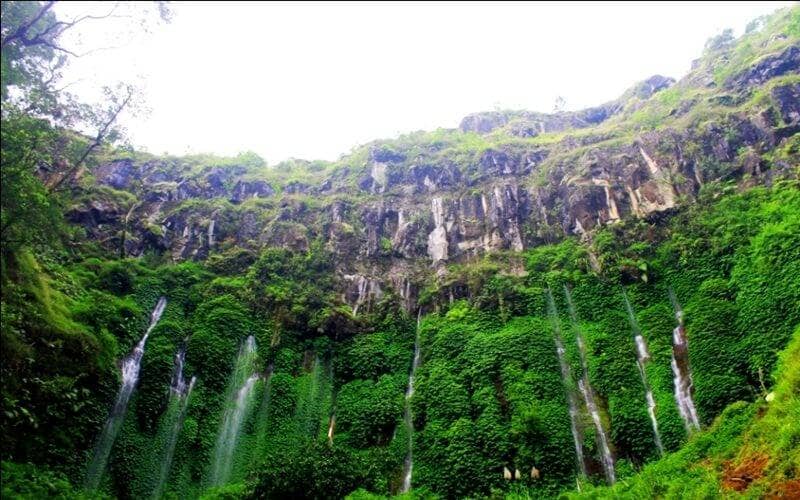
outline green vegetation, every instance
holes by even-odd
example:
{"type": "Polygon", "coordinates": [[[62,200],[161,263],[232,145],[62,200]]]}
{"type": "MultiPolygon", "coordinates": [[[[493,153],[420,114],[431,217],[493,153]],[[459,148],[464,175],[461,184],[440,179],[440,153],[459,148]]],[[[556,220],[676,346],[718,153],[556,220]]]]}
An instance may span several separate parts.
{"type": "MultiPolygon", "coordinates": [[[[414,485],[450,498],[506,490],[502,467],[521,470],[527,479],[512,486],[518,494],[551,496],[574,487],[575,461],[551,327],[545,315],[543,286],[570,285],[588,347],[590,381],[600,397],[621,475],[648,463],[643,472],[660,477],[679,469],[695,471],[684,487],[699,487],[720,470],[685,468],[707,454],[729,458],[739,444],[722,451],[711,447],[723,434],[751,444],[742,432],[755,417],[747,404],[767,389],[788,392],[765,375],[774,371],[776,357],[800,322],[798,184],[793,182],[700,200],[663,226],[648,226],[649,245],[633,244],[644,229],[635,223],[613,226],[599,233],[591,250],[572,240],[527,251],[526,276],[498,275],[496,264],[480,269],[468,265],[473,301],[459,301],[423,319],[421,333],[423,361],[413,402],[415,460],[414,485]],[[672,285],[685,308],[698,410],[706,425],[722,414],[721,421],[688,442],[675,406],[669,363],[673,317],[665,287],[672,285]],[[658,418],[666,448],[678,451],[658,462],[635,361],[634,348],[618,285],[625,284],[654,359],[647,369],[658,406],[658,418]],[[587,251],[595,252],[606,273],[598,278],[588,265],[587,251]],[[539,479],[529,478],[532,466],[539,470],[539,479]]],[[[211,270],[217,263],[171,265],[153,272],[135,263],[90,259],[63,267],[41,267],[31,256],[18,258],[14,275],[31,283],[25,291],[9,283],[4,298],[6,332],[64,331],[48,343],[77,338],[98,352],[81,364],[74,363],[75,349],[57,348],[53,376],[23,390],[5,383],[4,393],[28,396],[6,401],[5,423],[18,431],[6,435],[6,450],[55,469],[79,485],[85,456],[112,400],[118,382],[113,360],[129,351],[143,331],[147,314],[159,294],[171,298],[167,310],[148,343],[139,386],[113,453],[106,490],[111,495],[147,495],[160,464],[151,446],[163,442],[160,419],[169,419],[167,389],[178,345],[189,335],[185,376],[198,378],[178,442],[166,492],[197,496],[207,473],[223,407],[225,388],[239,344],[253,334],[259,346],[258,372],[275,367],[269,384],[258,384],[234,468],[241,492],[278,496],[314,491],[347,494],[361,487],[385,495],[398,490],[407,437],[402,427],[403,399],[413,341],[412,319],[387,304],[355,323],[333,293],[328,257],[321,248],[303,255],[275,249],[263,253],[243,278],[226,278],[211,270]],[[327,441],[328,420],[335,406],[336,424],[331,447],[327,441]],[[60,459],[67,453],[76,457],[66,468],[60,459]]],[[[44,359],[46,344],[34,351],[18,338],[5,342],[6,370],[36,370],[19,362],[23,355],[44,359]]],[[[783,449],[770,457],[796,453],[789,427],[785,438],[768,441],[783,449]]],[[[584,419],[584,445],[590,457],[597,453],[590,422],[584,419]]],[[[571,328],[564,331],[570,363],[580,366],[571,328]]],[[[556,294],[559,312],[567,313],[563,295],[556,294]]],[[[780,427],[778,416],[758,420],[780,427]]]]}
{"type": "Polygon", "coordinates": [[[772,392],[752,403],[737,402],[728,406],[707,430],[695,436],[680,450],[644,467],[640,473],[611,488],[591,488],[580,494],[569,494],[570,498],[692,498],[717,497],[722,490],[732,495],[734,491],[743,491],[744,498],[761,498],[773,496],[794,496],[797,492],[797,473],[800,466],[797,443],[799,436],[795,423],[800,411],[800,402],[797,395],[800,384],[800,328],[797,328],[790,344],[781,356],[781,363],[774,375],[776,382],[772,392]]]}
{"type": "MultiPolygon", "coordinates": [[[[626,93],[622,111],[597,126],[520,138],[509,131],[534,115],[503,111],[510,123],[487,134],[439,129],[371,143],[334,163],[293,160],[269,167],[258,155],[158,157],[113,147],[110,132],[94,141],[68,130],[78,111],[46,81],[42,66],[55,61],[58,29],[45,44],[3,43],[2,190],[2,412],[2,496],[6,498],[137,498],[155,495],[164,476],[162,498],[386,498],[401,492],[409,441],[413,444],[412,490],[400,498],[660,498],[733,496],[736,490],[751,498],[797,494],[800,459],[800,197],[798,137],[743,139],[745,116],[771,116],[771,132],[793,126],[781,114],[774,91],[800,82],[794,73],[736,92],[698,85],[695,79],[711,77],[720,88],[764,57],[798,42],[800,8],[794,6],[758,23],[739,41],[724,34],[712,40],[692,77],[645,99],[637,87],[626,93]],[[486,204],[479,198],[495,173],[485,154],[537,157],[529,171],[515,173],[521,187],[561,189],[587,180],[591,169],[612,159],[636,157],[652,132],[671,132],[647,144],[655,156],[679,146],[698,178],[697,192],[687,192],[675,171],[676,207],[597,226],[581,237],[568,235],[557,221],[565,214],[561,197],[550,206],[541,227],[523,222],[527,251],[500,250],[451,260],[433,269],[425,254],[430,200],[407,201],[428,191],[429,175],[464,176],[440,182],[464,203],[486,204]],[[139,378],[98,490],[85,492],[86,467],[121,384],[120,363],[141,340],[159,296],[168,298],[167,308],[145,343],[139,378]],[[618,485],[605,486],[593,421],[580,402],[576,425],[589,476],[580,478],[566,393],[577,392],[583,370],[577,333],[586,341],[586,369],[616,462],[618,485]],[[675,402],[672,362],[675,319],[670,290],[683,309],[700,431],[688,433],[675,402]],[[656,446],[622,292],[627,294],[651,355],[644,372],[652,389],[664,457],[656,446]],[[230,475],[212,487],[218,440],[248,379],[251,383],[230,458],[230,475]],[[353,292],[352,271],[379,277],[381,293],[353,292]],[[176,355],[185,348],[184,381],[197,380],[190,394],[175,394],[176,355]],[[563,377],[554,340],[554,319],[559,321],[572,378],[563,377]],[[404,223],[419,230],[406,249],[392,238],[407,206],[404,223]],[[421,356],[410,399],[405,397],[417,338],[421,356]],[[241,346],[252,335],[257,351],[237,364],[241,346]],[[565,286],[575,302],[576,323],[568,313],[565,286]],[[545,296],[553,293],[556,317],[549,317],[545,296]],[[145,163],[152,169],[128,174],[125,168],[145,163]],[[27,102],[11,100],[9,87],[21,91],[27,102]],[[723,160],[714,147],[736,152],[723,160]],[[173,435],[174,458],[164,461],[173,435]],[[380,210],[357,211],[373,201],[380,210]],[[408,404],[413,434],[404,420],[408,404]],[[111,177],[108,165],[123,165],[111,177]],[[387,171],[372,177],[378,163],[387,171]]],[[[5,2],[2,27],[25,25],[44,36],[56,19],[45,3],[5,2]]]]}

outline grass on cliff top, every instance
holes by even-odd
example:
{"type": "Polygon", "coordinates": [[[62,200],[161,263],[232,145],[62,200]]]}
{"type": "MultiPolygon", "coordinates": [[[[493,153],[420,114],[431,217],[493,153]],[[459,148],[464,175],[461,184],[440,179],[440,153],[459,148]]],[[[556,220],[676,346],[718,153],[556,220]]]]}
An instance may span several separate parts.
{"type": "MultiPolygon", "coordinates": [[[[779,53],[800,40],[800,6],[793,6],[753,22],[746,33],[735,40],[729,33],[712,38],[692,71],[673,86],[644,99],[635,96],[627,98],[623,111],[592,127],[540,134],[534,137],[518,137],[510,133],[508,125],[485,134],[442,128],[432,131],[411,132],[392,139],[377,140],[354,148],[335,162],[297,160],[293,159],[269,166],[256,153],[246,152],[230,158],[199,154],[183,157],[167,156],[160,158],[148,154],[121,150],[103,151],[97,155],[95,163],[128,157],[138,162],[159,161],[161,168],[182,170],[189,176],[202,175],[214,168],[241,170],[241,177],[247,181],[264,180],[279,192],[294,182],[318,187],[327,179],[334,179],[334,191],[343,186],[355,192],[359,202],[369,198],[356,184],[370,173],[370,154],[373,149],[401,155],[405,159],[391,163],[389,174],[406,170],[413,166],[454,164],[460,167],[464,175],[477,181],[481,154],[490,149],[499,149],[513,153],[530,152],[543,147],[549,148],[548,157],[532,176],[531,183],[538,186],[556,165],[574,163],[589,150],[608,148],[633,143],[640,134],[654,130],[697,128],[706,123],[725,121],[727,116],[743,112],[749,113],[775,106],[769,93],[775,85],[797,83],[798,75],[788,75],[774,79],[748,94],[734,95],[723,87],[724,83],[765,57],[779,53]],[[715,83],[708,87],[709,79],[715,83]]],[[[512,117],[521,112],[502,111],[512,117]]]]}

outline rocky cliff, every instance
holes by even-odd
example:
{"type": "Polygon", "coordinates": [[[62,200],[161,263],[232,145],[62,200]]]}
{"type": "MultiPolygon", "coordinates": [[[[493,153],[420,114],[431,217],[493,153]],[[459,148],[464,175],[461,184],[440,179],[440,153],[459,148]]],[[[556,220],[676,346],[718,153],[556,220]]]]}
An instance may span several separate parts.
{"type": "Polygon", "coordinates": [[[575,234],[590,243],[595,229],[632,217],[655,221],[694,199],[706,184],[735,181],[742,185],[769,183],[777,176],[797,176],[800,117],[800,47],[792,36],[761,37],[751,33],[746,54],[732,42],[708,49],[681,81],[655,75],[628,90],[617,100],[586,110],[548,114],[518,111],[476,113],[465,118],[458,129],[423,132],[368,144],[333,163],[294,160],[272,167],[248,155],[227,159],[200,157],[169,158],[111,153],[82,179],[84,194],[68,216],[104,245],[131,257],[153,252],[168,260],[203,259],[221,252],[255,252],[268,245],[303,251],[318,241],[338,257],[337,269],[344,299],[357,311],[391,290],[410,308],[432,267],[442,280],[450,263],[464,262],[487,253],[524,249],[575,234]]]}
{"type": "MultiPolygon", "coordinates": [[[[726,33],[711,39],[690,73],[678,81],[656,75],[605,104],[587,110],[553,113],[495,111],[467,116],[459,128],[414,133],[361,146],[334,162],[292,160],[268,167],[257,155],[172,157],[90,147],[93,139],[2,108],[2,390],[2,498],[385,498],[399,493],[422,498],[620,498],[793,497],[800,471],[796,412],[800,377],[800,5],[755,21],[739,41],[726,33]]],[[[52,3],[3,2],[3,15],[19,8],[46,12],[52,3]]]]}

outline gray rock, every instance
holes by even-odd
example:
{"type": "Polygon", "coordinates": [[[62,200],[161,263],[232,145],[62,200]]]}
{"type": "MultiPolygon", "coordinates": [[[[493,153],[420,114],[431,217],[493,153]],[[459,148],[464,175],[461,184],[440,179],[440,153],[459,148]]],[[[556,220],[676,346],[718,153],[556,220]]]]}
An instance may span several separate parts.
{"type": "Polygon", "coordinates": [[[234,203],[240,203],[251,198],[265,198],[271,196],[275,193],[274,189],[267,183],[264,181],[246,181],[238,180],[234,186],[229,200],[234,203]]]}
{"type": "Polygon", "coordinates": [[[724,85],[727,89],[748,87],[765,83],[769,79],[786,74],[800,72],[800,46],[796,45],[791,45],[780,53],[762,58],[757,62],[745,70],[729,78],[724,85]]]}

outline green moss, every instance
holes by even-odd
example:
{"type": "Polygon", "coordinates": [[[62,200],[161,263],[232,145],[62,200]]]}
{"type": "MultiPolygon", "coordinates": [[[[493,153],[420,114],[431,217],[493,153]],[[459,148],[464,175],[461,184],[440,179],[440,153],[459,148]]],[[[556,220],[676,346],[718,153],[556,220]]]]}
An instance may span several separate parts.
{"type": "MultiPolygon", "coordinates": [[[[526,118],[521,112],[502,111],[512,123],[484,135],[445,129],[407,134],[358,147],[336,162],[290,160],[271,167],[255,155],[167,157],[104,149],[91,159],[92,165],[121,158],[150,163],[154,172],[205,186],[210,172],[222,171],[226,196],[237,180],[268,182],[278,194],[234,204],[224,197],[163,202],[163,217],[177,217],[202,230],[214,219],[219,237],[206,261],[159,265],[171,256],[152,253],[138,259],[114,259],[86,235],[102,229],[89,224],[85,231],[62,222],[63,208],[101,200],[119,214],[135,214],[146,188],[137,180],[128,191],[115,190],[84,176],[80,191],[49,199],[40,180],[26,177],[33,208],[23,213],[30,237],[2,252],[3,456],[3,496],[77,498],[88,455],[120,388],[119,362],[142,337],[157,298],[165,295],[170,303],[146,345],[139,381],[98,496],[137,497],[149,495],[162,464],[166,436],[178,421],[169,391],[178,349],[186,345],[184,377],[198,377],[178,437],[165,496],[171,498],[319,497],[385,498],[399,490],[410,439],[414,458],[413,490],[406,498],[513,497],[704,498],[718,496],[729,472],[757,455],[768,457],[762,474],[744,494],[755,498],[776,494],[798,473],[797,326],[800,322],[800,196],[794,170],[799,144],[796,135],[767,151],[739,130],[757,115],[782,128],[772,96],[775,87],[799,83],[797,75],[786,75],[744,92],[697,85],[711,75],[721,84],[797,40],[797,7],[774,16],[740,40],[716,39],[689,78],[646,99],[639,86],[621,96],[622,111],[597,126],[523,138],[511,135],[510,128],[526,118]],[[585,240],[560,234],[566,207],[554,203],[547,222],[525,221],[525,240],[537,243],[523,253],[504,251],[448,265],[441,276],[419,261],[407,274],[419,289],[421,358],[412,399],[405,400],[416,337],[413,314],[400,309],[394,289],[355,316],[341,293],[341,272],[384,273],[394,255],[386,233],[378,240],[380,255],[345,263],[326,246],[333,202],[349,207],[335,234],[363,243],[367,231],[356,207],[379,202],[404,204],[403,185],[380,195],[356,187],[370,172],[372,154],[391,156],[388,178],[404,178],[414,167],[457,168],[465,181],[452,196],[477,196],[489,186],[480,164],[486,150],[544,158],[520,184],[545,188],[537,197],[584,185],[597,159],[636,156],[640,142],[665,157],[677,150],[706,180],[693,201],[653,219],[629,219],[593,231],[585,240]],[[241,381],[231,375],[241,341],[253,334],[259,351],[251,369],[263,375],[255,385],[252,410],[244,417],[230,484],[207,490],[208,474],[225,406],[241,381]],[[582,409],[577,423],[591,474],[575,493],[576,460],[565,391],[575,391],[584,372],[577,344],[578,331],[586,342],[586,370],[616,457],[619,485],[604,488],[593,424],[582,409]],[[674,402],[671,366],[674,313],[668,297],[671,287],[684,309],[696,403],[704,429],[688,436],[674,402]],[[667,455],[659,457],[649,419],[630,326],[621,300],[624,286],[652,356],[645,369],[656,403],[656,416],[667,455]],[[544,297],[551,289],[572,375],[563,381],[544,297]],[[754,157],[771,173],[770,186],[745,188],[753,179],[735,183],[744,161],[754,157]],[[569,319],[562,284],[571,289],[578,321],[569,319]],[[522,471],[520,480],[503,480],[503,467],[522,471]],[[252,226],[252,241],[240,242],[232,235],[252,226]],[[408,403],[415,431],[410,436],[403,417],[408,403]],[[312,194],[287,192],[296,184],[308,185],[312,194]],[[718,144],[734,157],[707,151],[718,144]],[[330,191],[313,191],[330,180],[330,191]]],[[[161,225],[131,218],[126,231],[162,241],[161,225]]],[[[424,228],[429,222],[428,209],[409,214],[411,224],[424,228]]],[[[146,187],[162,194],[176,189],[177,180],[146,187]]],[[[12,147],[9,124],[4,117],[4,158],[12,147]]],[[[682,173],[673,173],[672,182],[690,198],[682,173]]],[[[415,242],[424,253],[426,233],[422,229],[415,242]]],[[[110,221],[112,242],[121,225],[110,221]]]]}

